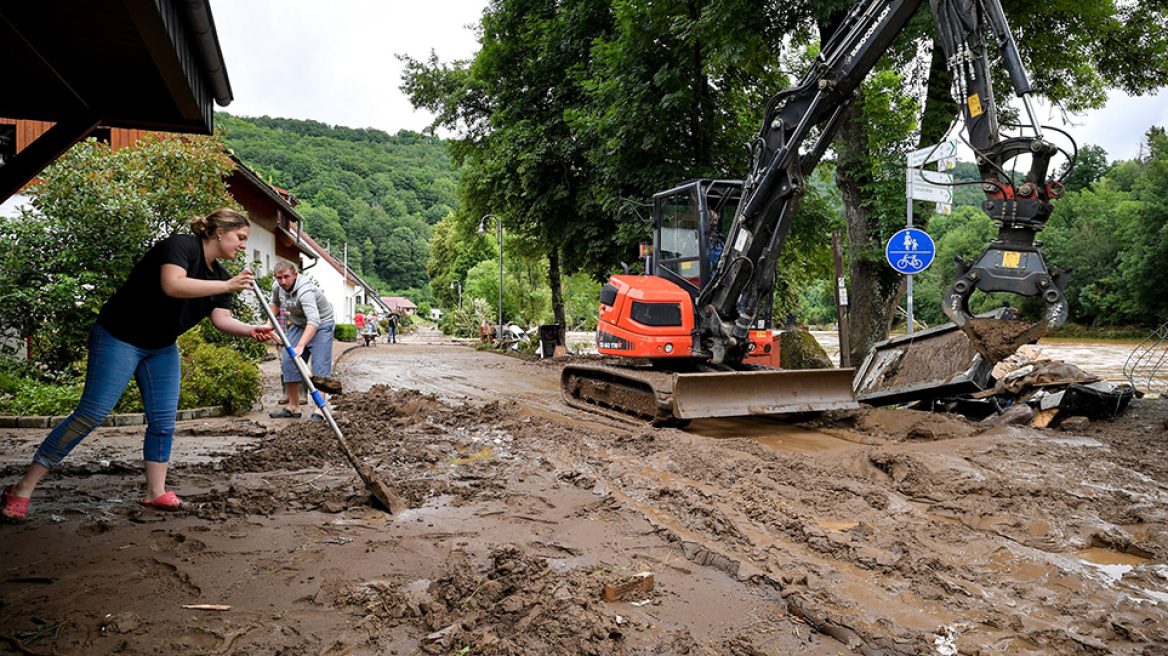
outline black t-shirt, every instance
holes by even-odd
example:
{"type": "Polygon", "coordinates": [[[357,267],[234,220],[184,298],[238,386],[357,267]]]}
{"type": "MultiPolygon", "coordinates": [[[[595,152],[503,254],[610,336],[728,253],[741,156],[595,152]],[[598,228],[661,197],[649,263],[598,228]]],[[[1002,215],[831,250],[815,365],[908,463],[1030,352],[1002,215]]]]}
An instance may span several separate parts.
{"type": "Polygon", "coordinates": [[[141,348],[157,349],[169,346],[182,334],[210,315],[215,308],[231,309],[231,297],[230,293],[198,298],[173,298],[163,293],[160,277],[163,264],[173,264],[185,268],[188,278],[204,280],[230,280],[230,275],[222,264],[216,260],[208,267],[205,258],[201,240],[193,235],[174,235],[155,244],[134,267],[128,279],[101,309],[97,322],[118,339],[141,348]]]}

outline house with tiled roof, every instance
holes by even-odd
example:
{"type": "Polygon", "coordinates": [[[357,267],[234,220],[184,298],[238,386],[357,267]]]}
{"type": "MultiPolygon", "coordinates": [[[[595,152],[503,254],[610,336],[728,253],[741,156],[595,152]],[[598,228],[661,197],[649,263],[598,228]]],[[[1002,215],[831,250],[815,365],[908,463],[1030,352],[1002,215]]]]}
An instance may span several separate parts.
{"type": "Polygon", "coordinates": [[[407,315],[415,315],[417,311],[417,305],[405,297],[397,296],[382,296],[380,299],[384,305],[392,311],[396,311],[400,314],[407,315]]]}

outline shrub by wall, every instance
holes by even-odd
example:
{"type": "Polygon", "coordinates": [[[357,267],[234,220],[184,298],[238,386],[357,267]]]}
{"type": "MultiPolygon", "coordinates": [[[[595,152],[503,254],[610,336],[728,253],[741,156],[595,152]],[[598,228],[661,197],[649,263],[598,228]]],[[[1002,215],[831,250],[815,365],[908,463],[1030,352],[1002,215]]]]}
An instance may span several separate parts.
{"type": "MultiPolygon", "coordinates": [[[[256,403],[262,393],[258,363],[225,346],[205,343],[199,330],[192,330],[179,338],[182,373],[179,410],[207,406],[226,406],[230,412],[246,411],[256,403]]],[[[71,413],[79,401],[83,386],[83,376],[63,382],[48,382],[13,372],[0,374],[0,415],[31,416],[59,416],[71,413]]],[[[133,413],[143,411],[141,395],[136,383],[133,379],[115,408],[113,413],[133,413]]],[[[84,362],[78,369],[84,371],[84,362]]]]}

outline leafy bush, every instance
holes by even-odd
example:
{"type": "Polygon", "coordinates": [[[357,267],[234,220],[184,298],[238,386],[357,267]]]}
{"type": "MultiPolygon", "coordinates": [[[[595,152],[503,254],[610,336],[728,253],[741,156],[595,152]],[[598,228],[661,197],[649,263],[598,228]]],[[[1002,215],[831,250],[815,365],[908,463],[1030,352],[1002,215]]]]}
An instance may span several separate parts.
{"type": "Polygon", "coordinates": [[[357,337],[357,330],[355,324],[335,324],[334,338],[339,341],[355,341],[357,337]]]}
{"type": "Polygon", "coordinates": [[[229,347],[205,343],[199,331],[190,331],[178,339],[182,361],[182,388],[180,394],[180,408],[225,405],[230,413],[250,409],[260,397],[261,390],[258,364],[229,347]]]}
{"type": "MultiPolygon", "coordinates": [[[[227,406],[230,412],[247,410],[258,400],[261,392],[258,364],[229,347],[206,343],[199,330],[191,330],[179,339],[182,374],[179,404],[180,409],[208,406],[227,406]]],[[[0,372],[0,415],[35,416],[57,416],[69,414],[76,408],[82,394],[84,377],[80,375],[65,381],[41,379],[17,366],[11,366],[9,371],[0,372]]],[[[132,380],[114,409],[113,413],[131,413],[143,411],[141,394],[136,382],[132,380]]],[[[84,361],[73,369],[84,371],[84,361]]]]}
{"type": "Polygon", "coordinates": [[[472,338],[479,337],[479,326],[492,322],[488,318],[491,308],[487,301],[476,298],[469,299],[464,308],[454,308],[444,314],[439,323],[439,328],[445,334],[453,337],[472,338]]]}
{"type": "MultiPolygon", "coordinates": [[[[229,347],[254,361],[260,361],[268,351],[268,346],[249,337],[235,337],[222,332],[215,328],[209,318],[203,320],[197,325],[205,342],[229,347]]],[[[254,293],[249,289],[232,295],[232,315],[238,320],[248,324],[261,325],[267,322],[267,315],[258,303],[254,293]]],[[[245,264],[241,257],[237,259],[223,262],[230,275],[235,276],[241,271],[245,264]]],[[[257,283],[261,290],[269,290],[274,282],[271,272],[257,278],[257,283]]],[[[259,270],[259,262],[252,264],[252,271],[259,270]]]]}
{"type": "Polygon", "coordinates": [[[28,380],[21,380],[0,395],[0,413],[7,415],[28,416],[51,415],[62,415],[71,412],[79,400],[82,388],[80,384],[65,385],[39,382],[28,380]]]}

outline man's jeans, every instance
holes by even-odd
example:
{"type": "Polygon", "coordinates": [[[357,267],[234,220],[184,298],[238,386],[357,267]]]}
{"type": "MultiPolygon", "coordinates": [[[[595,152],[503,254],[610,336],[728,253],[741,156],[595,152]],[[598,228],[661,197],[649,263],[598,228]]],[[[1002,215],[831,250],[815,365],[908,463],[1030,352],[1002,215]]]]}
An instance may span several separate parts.
{"type": "Polygon", "coordinates": [[[81,399],[73,413],[50,431],[33,458],[34,462],[51,469],[62,461],[69,452],[110,414],[133,376],[138,382],[148,423],[145,434],[143,451],[144,461],[162,463],[169,462],[180,390],[180,358],[177,343],[158,349],[147,349],[134,346],[115,338],[101,326],[95,324],[90,333],[86,377],[81,399]]]}
{"type": "MultiPolygon", "coordinates": [[[[335,322],[329,322],[318,327],[317,331],[307,345],[301,357],[310,367],[311,374],[315,376],[331,376],[332,350],[335,328],[335,322]]],[[[282,373],[284,382],[301,382],[302,378],[299,371],[288,354],[284,349],[281,363],[282,373]]],[[[304,331],[304,327],[293,325],[287,331],[288,342],[293,345],[297,344],[304,331]]]]}

